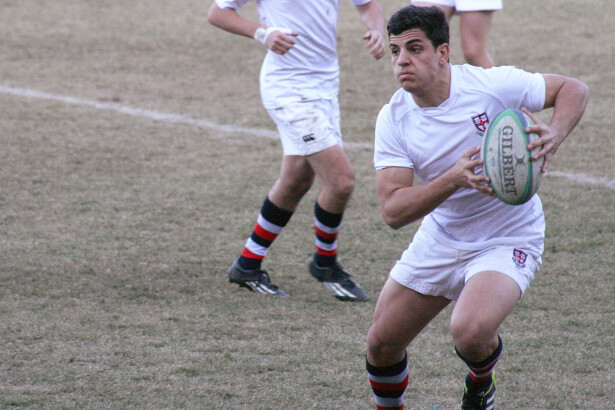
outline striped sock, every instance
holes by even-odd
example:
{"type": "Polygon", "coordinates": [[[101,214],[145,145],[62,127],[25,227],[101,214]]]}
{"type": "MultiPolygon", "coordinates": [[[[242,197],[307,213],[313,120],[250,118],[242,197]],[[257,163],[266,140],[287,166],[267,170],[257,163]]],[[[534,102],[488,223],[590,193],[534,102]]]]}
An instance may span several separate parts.
{"type": "Polygon", "coordinates": [[[280,233],[290,219],[293,213],[279,208],[270,201],[267,196],[264,202],[252,233],[248,239],[242,252],[238,260],[239,265],[244,269],[260,269],[262,261],[266,255],[269,248],[272,243],[280,233]]]}
{"type": "Polygon", "coordinates": [[[372,389],[377,410],[391,410],[395,409],[400,410],[404,409],[404,393],[408,383],[408,375],[407,354],[402,361],[394,365],[383,367],[378,367],[371,365],[366,359],[366,367],[369,379],[372,389]]]}
{"type": "Polygon", "coordinates": [[[478,388],[485,387],[491,383],[491,377],[495,366],[501,354],[503,347],[502,338],[498,334],[498,339],[499,341],[498,346],[490,356],[481,362],[473,362],[468,360],[455,348],[457,354],[467,365],[469,369],[469,373],[467,379],[470,384],[478,388]]]}
{"type": "Polygon", "coordinates": [[[335,264],[337,256],[337,238],[341,225],[343,213],[337,214],[331,213],[321,208],[317,201],[314,207],[315,244],[316,248],[315,261],[318,266],[330,266],[335,264]]]}

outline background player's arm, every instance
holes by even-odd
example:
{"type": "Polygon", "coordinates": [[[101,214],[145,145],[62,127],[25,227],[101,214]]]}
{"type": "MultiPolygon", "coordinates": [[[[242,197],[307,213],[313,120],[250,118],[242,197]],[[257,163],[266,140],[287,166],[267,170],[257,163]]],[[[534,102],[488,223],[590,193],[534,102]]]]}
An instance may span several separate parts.
{"type": "Polygon", "coordinates": [[[479,152],[481,148],[474,148],[465,152],[453,167],[438,177],[424,184],[413,186],[414,170],[410,168],[394,167],[385,168],[377,171],[377,190],[380,202],[381,213],[386,223],[394,229],[398,229],[425,216],[432,211],[461,187],[476,189],[488,195],[493,195],[492,189],[485,185],[489,181],[488,177],[474,174],[474,168],[483,164],[481,159],[470,159],[479,152]]]}
{"type": "MultiPolygon", "coordinates": [[[[248,20],[239,15],[235,9],[221,9],[214,1],[208,11],[207,17],[210,24],[229,32],[248,37],[255,38],[255,33],[260,29],[264,30],[268,28],[248,20]]],[[[283,55],[294,46],[295,43],[291,36],[297,36],[298,34],[286,29],[277,29],[266,34],[262,42],[269,49],[279,54],[283,55]],[[285,30],[289,35],[285,34],[280,30],[285,30]]]]}
{"type": "Polygon", "coordinates": [[[363,23],[368,30],[363,36],[363,39],[367,40],[366,47],[374,58],[379,59],[384,56],[386,48],[385,39],[385,23],[383,11],[380,5],[376,0],[373,0],[365,4],[356,6],[363,23]]]}
{"type": "Polygon", "coordinates": [[[238,14],[236,10],[232,9],[222,9],[214,2],[209,9],[207,15],[209,23],[228,32],[252,38],[258,28],[263,26],[245,19],[238,14]]]}

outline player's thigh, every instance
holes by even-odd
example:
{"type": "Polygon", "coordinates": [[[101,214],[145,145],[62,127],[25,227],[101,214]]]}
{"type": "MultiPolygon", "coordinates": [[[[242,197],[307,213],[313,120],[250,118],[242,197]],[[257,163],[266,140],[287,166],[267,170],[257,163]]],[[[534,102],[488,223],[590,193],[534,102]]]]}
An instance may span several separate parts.
{"type": "Polygon", "coordinates": [[[451,332],[455,340],[468,339],[479,341],[493,337],[500,325],[511,312],[521,297],[521,291],[518,284],[509,276],[497,271],[492,270],[480,272],[472,276],[465,285],[453,310],[451,318],[451,332]]]}
{"type": "Polygon", "coordinates": [[[476,47],[487,44],[487,38],[493,18],[494,11],[469,11],[460,13],[460,30],[462,45],[462,47],[468,47],[473,45],[476,47]]]}
{"type": "Polygon", "coordinates": [[[384,350],[403,351],[428,323],[449,304],[450,300],[440,296],[433,296],[421,294],[400,284],[395,280],[389,277],[381,292],[376,305],[373,322],[368,335],[368,345],[376,351],[380,349],[384,350]]]}
{"type": "Polygon", "coordinates": [[[410,2],[414,5],[422,7],[436,6],[440,8],[444,13],[447,21],[449,21],[452,16],[456,11],[455,6],[455,0],[426,0],[422,1],[420,0],[410,2]]]}

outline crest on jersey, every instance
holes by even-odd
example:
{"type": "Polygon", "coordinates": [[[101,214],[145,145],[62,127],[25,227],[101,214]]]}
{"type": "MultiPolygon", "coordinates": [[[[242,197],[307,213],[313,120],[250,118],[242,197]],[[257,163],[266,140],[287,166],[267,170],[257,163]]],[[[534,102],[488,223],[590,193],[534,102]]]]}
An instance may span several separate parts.
{"type": "Polygon", "coordinates": [[[483,113],[472,117],[473,122],[476,128],[481,132],[485,132],[489,124],[489,120],[487,114],[483,113]]]}
{"type": "Polygon", "coordinates": [[[512,259],[517,266],[517,267],[521,268],[525,268],[525,264],[527,260],[527,255],[528,254],[521,250],[515,248],[513,251],[513,255],[512,259]]]}

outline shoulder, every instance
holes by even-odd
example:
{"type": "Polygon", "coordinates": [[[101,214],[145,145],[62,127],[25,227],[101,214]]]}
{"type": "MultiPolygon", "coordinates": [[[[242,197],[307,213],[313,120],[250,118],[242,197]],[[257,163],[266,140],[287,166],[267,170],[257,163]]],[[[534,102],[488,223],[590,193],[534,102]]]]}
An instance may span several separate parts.
{"type": "Polygon", "coordinates": [[[412,98],[411,94],[400,88],[400,89],[395,92],[388,103],[383,106],[378,117],[378,121],[387,121],[394,125],[398,123],[413,110],[416,106],[412,98]]]}
{"type": "Polygon", "coordinates": [[[529,72],[514,66],[500,66],[487,69],[466,65],[453,66],[452,75],[456,88],[461,95],[478,95],[487,96],[502,103],[504,107],[510,108],[529,104],[533,106],[541,107],[540,98],[544,98],[545,80],[542,74],[529,72]]]}
{"type": "Polygon", "coordinates": [[[542,74],[531,73],[515,66],[498,66],[486,69],[465,64],[453,66],[453,71],[460,81],[462,86],[469,87],[495,87],[504,86],[521,82],[528,82],[538,78],[542,78],[542,74]]]}

